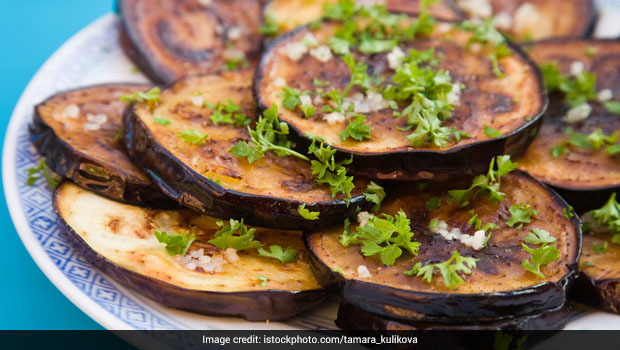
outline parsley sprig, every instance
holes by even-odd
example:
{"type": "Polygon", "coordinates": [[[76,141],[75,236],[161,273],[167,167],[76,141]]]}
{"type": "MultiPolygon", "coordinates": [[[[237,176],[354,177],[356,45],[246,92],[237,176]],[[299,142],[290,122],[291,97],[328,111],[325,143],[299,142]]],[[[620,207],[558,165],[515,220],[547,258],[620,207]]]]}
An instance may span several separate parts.
{"type": "Polygon", "coordinates": [[[566,102],[572,107],[575,107],[596,99],[597,98],[596,87],[596,76],[593,74],[584,70],[575,76],[571,76],[562,74],[557,62],[550,62],[542,65],[540,67],[547,90],[550,93],[557,91],[564,93],[566,102]]]}
{"type": "Polygon", "coordinates": [[[304,218],[308,220],[315,220],[319,219],[319,216],[320,212],[316,211],[311,211],[305,207],[306,205],[305,203],[298,206],[298,213],[304,218]]]}
{"type": "Polygon", "coordinates": [[[308,152],[316,158],[311,161],[311,166],[312,174],[316,176],[315,182],[329,184],[333,198],[339,193],[345,194],[349,199],[351,196],[351,192],[354,187],[352,176],[347,176],[347,171],[345,166],[352,163],[354,157],[338,162],[335,161],[335,156],[336,150],[321,142],[318,148],[315,143],[318,139],[314,138],[309,148],[308,152]]]}
{"type": "Polygon", "coordinates": [[[146,103],[149,108],[153,109],[159,100],[161,91],[159,87],[156,86],[145,92],[136,92],[132,94],[121,96],[120,100],[124,102],[128,102],[132,103],[135,102],[146,103]]]}
{"type": "Polygon", "coordinates": [[[589,213],[593,220],[599,225],[603,226],[612,236],[612,243],[620,244],[620,205],[616,199],[616,193],[613,193],[608,200],[602,207],[598,209],[592,210],[589,213]]]}
{"type": "Polygon", "coordinates": [[[288,140],[289,128],[287,124],[278,120],[278,106],[274,103],[271,108],[265,110],[259,118],[253,131],[248,125],[248,129],[251,140],[251,144],[245,141],[240,141],[228,151],[239,157],[245,157],[250,164],[263,157],[267,151],[274,151],[278,156],[284,156],[291,155],[303,160],[309,161],[308,157],[291,149],[293,143],[288,140]]]}
{"type": "Polygon", "coordinates": [[[244,113],[239,113],[241,110],[241,106],[237,105],[231,99],[227,99],[226,103],[218,102],[217,104],[205,103],[206,107],[214,111],[210,117],[210,119],[215,126],[219,123],[224,123],[233,125],[238,126],[244,126],[250,124],[250,119],[248,119],[244,113]]]}
{"type": "Polygon", "coordinates": [[[277,259],[283,263],[296,262],[297,260],[297,251],[289,246],[285,249],[278,245],[271,245],[268,251],[260,247],[258,250],[259,257],[260,256],[277,259]]]}
{"type": "Polygon", "coordinates": [[[479,175],[473,178],[472,184],[468,189],[460,190],[453,190],[449,191],[452,200],[461,208],[468,206],[471,200],[483,195],[487,196],[497,203],[502,202],[505,194],[500,191],[501,178],[517,168],[517,163],[511,162],[509,155],[503,155],[493,158],[490,164],[489,169],[486,175],[479,175]]]}
{"type": "Polygon", "coordinates": [[[410,50],[408,55],[396,70],[392,78],[393,84],[386,85],[383,89],[383,97],[388,100],[399,101],[409,104],[400,112],[395,112],[394,116],[405,116],[407,120],[407,127],[403,131],[414,130],[406,137],[413,147],[420,147],[427,143],[433,144],[439,147],[443,146],[449,142],[453,134],[450,128],[441,125],[443,121],[451,117],[452,106],[448,102],[448,95],[453,89],[452,79],[449,72],[442,70],[435,70],[431,67],[437,64],[433,48],[424,51],[410,50]]]}
{"type": "Polygon", "coordinates": [[[35,175],[40,172],[47,184],[50,189],[53,190],[57,187],[60,182],[61,178],[52,174],[45,161],[45,157],[42,157],[39,162],[38,167],[29,168],[27,171],[27,183],[26,181],[27,186],[32,186],[35,184],[36,180],[40,178],[40,176],[35,175]]]}
{"type": "Polygon", "coordinates": [[[364,194],[366,201],[374,203],[372,211],[376,213],[379,211],[382,201],[386,197],[386,193],[384,189],[373,181],[371,181],[366,190],[364,194]]]}
{"type": "Polygon", "coordinates": [[[406,275],[413,276],[423,276],[424,281],[430,284],[432,280],[435,269],[438,269],[443,278],[444,283],[447,287],[453,290],[455,289],[464,282],[459,273],[460,272],[467,275],[471,274],[473,268],[476,268],[476,262],[480,260],[473,257],[464,257],[459,254],[458,251],[454,251],[448,260],[440,263],[428,264],[423,267],[421,262],[416,263],[411,270],[404,272],[406,275]]]}
{"type": "Polygon", "coordinates": [[[620,153],[619,133],[615,132],[610,135],[605,135],[601,128],[597,129],[589,134],[575,132],[572,128],[568,127],[564,132],[568,135],[568,139],[562,142],[556,144],[549,150],[553,158],[557,158],[569,152],[569,147],[575,147],[585,149],[589,149],[597,151],[603,148],[607,154],[612,155],[620,153]]]}
{"type": "Polygon", "coordinates": [[[530,257],[522,261],[522,267],[526,270],[534,274],[543,280],[545,276],[540,269],[542,265],[546,265],[554,261],[559,260],[559,252],[556,247],[556,244],[550,245],[558,240],[549,234],[549,232],[538,228],[533,228],[524,239],[522,246],[523,251],[530,253],[530,257]],[[534,249],[527,245],[525,243],[536,245],[540,245],[539,248],[534,249]]]}
{"type": "Polygon", "coordinates": [[[254,239],[256,229],[252,228],[248,229],[243,220],[239,221],[231,218],[228,223],[221,221],[216,223],[221,229],[216,232],[213,239],[209,240],[208,242],[221,250],[225,250],[231,248],[238,250],[245,250],[259,248],[263,245],[260,242],[254,239]]]}
{"type": "Polygon", "coordinates": [[[383,264],[390,266],[394,264],[396,259],[402,255],[404,248],[416,257],[420,243],[412,240],[415,233],[411,232],[410,221],[401,209],[395,216],[382,213],[382,217],[371,216],[368,221],[364,226],[358,226],[354,232],[349,231],[349,222],[345,220],[345,229],[339,240],[342,245],[346,247],[352,245],[361,244],[361,251],[363,255],[368,256],[380,255],[379,256],[383,264]]]}
{"type": "Polygon", "coordinates": [[[538,211],[531,209],[530,205],[525,203],[520,203],[518,204],[514,204],[509,207],[509,211],[511,215],[509,219],[506,223],[509,227],[513,227],[522,228],[523,224],[527,224],[531,222],[531,216],[538,216],[538,211]]]}
{"type": "Polygon", "coordinates": [[[356,114],[352,120],[349,120],[347,127],[340,132],[339,134],[341,141],[351,138],[357,141],[362,141],[366,139],[370,139],[371,135],[372,127],[366,123],[366,117],[361,114],[356,114]]]}
{"type": "Polygon", "coordinates": [[[175,256],[176,255],[185,255],[192,243],[195,239],[195,235],[182,232],[181,234],[169,235],[165,232],[161,231],[155,231],[154,234],[158,241],[166,245],[165,248],[169,255],[175,256]]]}
{"type": "Polygon", "coordinates": [[[181,130],[179,131],[179,135],[185,142],[186,143],[194,145],[202,145],[207,138],[208,136],[209,135],[200,133],[197,129],[193,128],[191,128],[187,130],[181,130]]]}

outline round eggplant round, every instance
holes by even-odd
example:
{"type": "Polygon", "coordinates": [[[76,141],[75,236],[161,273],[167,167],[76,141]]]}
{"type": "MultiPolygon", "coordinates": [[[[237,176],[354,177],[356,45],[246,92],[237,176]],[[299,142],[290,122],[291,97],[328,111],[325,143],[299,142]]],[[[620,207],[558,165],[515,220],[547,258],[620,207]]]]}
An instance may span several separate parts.
{"type": "Polygon", "coordinates": [[[469,0],[455,0],[469,19],[478,20],[493,16],[494,25],[508,36],[520,42],[539,40],[560,37],[587,37],[592,34],[598,15],[594,0],[487,0],[488,6],[480,6],[480,2],[473,2],[469,0]]]}
{"type": "Polygon", "coordinates": [[[239,67],[254,65],[262,48],[262,42],[259,30],[262,4],[261,0],[217,0],[209,2],[194,0],[185,1],[179,0],[119,0],[118,7],[122,25],[121,43],[127,54],[144,73],[157,83],[170,83],[184,76],[214,72],[224,69],[235,69],[239,67]]]}
{"type": "Polygon", "coordinates": [[[212,216],[223,218],[244,218],[247,223],[258,226],[291,229],[325,227],[342,222],[343,218],[354,216],[358,207],[364,208],[370,205],[363,194],[368,181],[356,180],[350,201],[341,194],[333,198],[328,185],[316,185],[309,162],[291,156],[279,157],[273,152],[267,152],[264,157],[251,163],[245,158],[236,156],[228,151],[238,142],[251,140],[246,125],[237,126],[221,122],[214,124],[212,117],[216,111],[204,104],[233,103],[239,106],[238,114],[244,113],[249,120],[255,121],[255,112],[251,89],[251,71],[239,72],[225,72],[219,75],[190,77],[176,83],[161,93],[158,106],[151,110],[149,106],[138,104],[127,110],[125,121],[127,149],[132,160],[149,174],[162,191],[181,204],[212,216]],[[195,130],[201,135],[208,135],[200,144],[187,143],[180,135],[181,131],[195,130]],[[299,212],[299,206],[306,204],[306,209],[319,213],[319,218],[315,220],[304,219],[299,212]]]}
{"type": "MultiPolygon", "coordinates": [[[[562,93],[555,93],[550,96],[550,105],[546,113],[538,135],[524,154],[516,160],[519,164],[519,168],[558,190],[579,213],[601,206],[609,198],[610,194],[620,188],[620,162],[617,155],[609,155],[604,148],[597,150],[567,146],[565,154],[555,155],[551,153],[554,147],[570,139],[565,130],[569,127],[578,133],[589,134],[600,128],[606,136],[620,131],[620,118],[606,109],[603,103],[590,100],[591,112],[584,120],[569,123],[564,119],[570,108],[562,93]]],[[[614,40],[597,40],[559,39],[536,43],[531,46],[530,55],[540,65],[555,62],[564,74],[568,74],[574,62],[582,62],[585,70],[596,74],[596,91],[609,90],[614,100],[620,99],[620,75],[617,68],[620,63],[620,43],[614,40]]]]}
{"type": "MultiPolygon", "coordinates": [[[[407,117],[393,117],[394,110],[375,101],[371,111],[353,110],[363,112],[367,123],[372,129],[370,139],[359,141],[348,138],[343,141],[339,134],[348,127],[345,121],[331,124],[323,118],[331,113],[322,109],[328,107],[327,98],[319,98],[311,94],[317,112],[307,119],[301,111],[280,107],[280,120],[287,122],[301,140],[309,133],[323,136],[342,157],[355,156],[350,171],[357,175],[377,179],[442,181],[477,174],[485,170],[492,157],[502,154],[520,154],[529,144],[536,133],[547,104],[547,99],[538,69],[521,50],[510,44],[511,55],[498,59],[504,78],[499,78],[493,71],[488,52],[467,49],[471,34],[447,23],[436,24],[432,33],[400,44],[403,51],[434,49],[437,56],[441,56],[436,67],[450,72],[453,82],[465,84],[465,90],[461,92],[458,104],[453,106],[452,117],[443,122],[442,126],[453,128],[469,134],[469,138],[452,139],[441,147],[428,143],[415,147],[407,140],[407,117]],[[488,127],[497,130],[501,135],[488,136],[488,127]]],[[[312,33],[319,44],[325,43],[339,27],[339,22],[326,22],[319,30],[303,27],[280,36],[270,43],[259,64],[254,85],[256,100],[261,110],[275,103],[282,107],[283,83],[302,92],[315,90],[315,79],[329,83],[325,90],[336,89],[342,90],[349,84],[351,73],[341,56],[335,56],[324,63],[307,53],[296,62],[291,59],[289,48],[312,33]]],[[[393,72],[388,65],[388,53],[364,54],[355,50],[353,54],[357,62],[363,61],[368,67],[368,75],[382,77],[384,82],[390,81],[393,72]]],[[[348,99],[364,97],[356,85],[348,93],[348,99]]],[[[405,106],[399,106],[401,112],[405,106]]],[[[350,103],[356,105],[355,99],[350,103]]]]}
{"type": "MultiPolygon", "coordinates": [[[[270,0],[264,7],[263,11],[264,21],[271,25],[276,25],[279,33],[287,32],[299,26],[305,25],[312,22],[320,19],[323,15],[323,9],[326,4],[330,4],[338,2],[338,0],[270,0]]],[[[459,20],[463,18],[463,14],[452,0],[445,0],[433,5],[429,7],[431,14],[436,17],[446,20],[459,20]]],[[[388,0],[384,2],[386,7],[389,11],[400,13],[417,14],[420,9],[420,0],[388,0]]]]}
{"type": "Polygon", "coordinates": [[[579,276],[571,293],[571,297],[580,302],[598,309],[615,313],[620,313],[620,245],[611,242],[610,237],[606,237],[602,235],[584,235],[582,253],[579,263],[579,276]]]}
{"type": "Polygon", "coordinates": [[[257,228],[254,238],[266,245],[279,245],[297,249],[297,261],[283,264],[279,260],[257,256],[256,250],[244,250],[236,252],[238,261],[223,260],[220,271],[211,274],[199,268],[191,270],[179,259],[180,255],[172,256],[166,251],[166,245],[159,242],[153,232],[157,231],[194,233],[196,237],[188,250],[188,255],[201,249],[214,255],[218,253],[216,248],[207,242],[219,228],[214,218],[203,216],[191,210],[158,210],[132,206],[112,201],[64,181],[54,193],[53,204],[59,219],[60,227],[78,252],[94,265],[122,285],[135,290],[166,306],[209,315],[242,317],[250,321],[281,320],[287,319],[318,304],[328,296],[328,291],[319,285],[308,264],[300,233],[257,228]]]}
{"type": "Polygon", "coordinates": [[[36,106],[33,120],[29,128],[31,141],[53,171],[78,185],[112,199],[138,205],[148,205],[156,207],[173,207],[178,206],[161,192],[142,171],[131,163],[126,154],[123,142],[122,118],[126,103],[119,100],[121,96],[147,90],[150,86],[138,84],[106,84],[82,88],[59,93],[49,98],[36,106]]]}
{"type": "Polygon", "coordinates": [[[456,330],[460,331],[471,330],[475,331],[484,330],[558,330],[563,328],[570,319],[570,314],[572,307],[567,303],[554,310],[549,311],[533,315],[501,320],[480,321],[474,320],[467,322],[448,320],[444,322],[409,321],[391,319],[366,311],[347,302],[342,302],[340,305],[337,318],[335,322],[338,327],[344,330],[401,331],[425,330],[423,331],[444,330],[456,330]]]}
{"type": "Polygon", "coordinates": [[[512,172],[501,179],[501,192],[505,193],[505,199],[497,205],[484,195],[473,199],[468,207],[459,208],[445,190],[467,188],[471,182],[457,182],[450,184],[432,184],[423,193],[410,184],[390,188],[381,209],[382,213],[394,214],[401,209],[411,221],[410,226],[414,241],[420,242],[417,257],[406,251],[390,266],[384,265],[377,255],[365,256],[358,245],[343,246],[339,241],[343,228],[305,234],[306,244],[312,255],[312,266],[320,282],[330,284],[335,280],[339,282],[343,299],[347,302],[372,313],[400,320],[437,322],[448,318],[458,322],[462,320],[498,320],[533,315],[558,308],[565,303],[567,290],[575,277],[581,245],[581,232],[579,218],[568,219],[564,213],[570,210],[565,202],[551,190],[525,173],[512,172]],[[454,289],[447,286],[447,282],[436,271],[429,282],[420,277],[403,274],[419,263],[423,266],[447,261],[456,251],[463,257],[479,259],[470,274],[459,274],[464,281],[454,289]],[[530,231],[535,228],[544,230],[554,237],[559,258],[540,267],[545,278],[538,277],[522,267],[522,262],[530,258],[530,254],[522,249],[522,243],[530,231]],[[472,235],[478,230],[468,224],[474,210],[483,224],[492,223],[496,225],[485,247],[476,250],[474,245],[466,245],[459,239],[448,240],[440,231],[430,229],[430,222],[447,223],[446,233],[458,229],[461,235],[472,235]],[[526,203],[538,213],[530,218],[531,222],[520,228],[506,226],[510,216],[510,206],[526,203]],[[426,205],[435,196],[441,205],[432,211],[426,205]]]}

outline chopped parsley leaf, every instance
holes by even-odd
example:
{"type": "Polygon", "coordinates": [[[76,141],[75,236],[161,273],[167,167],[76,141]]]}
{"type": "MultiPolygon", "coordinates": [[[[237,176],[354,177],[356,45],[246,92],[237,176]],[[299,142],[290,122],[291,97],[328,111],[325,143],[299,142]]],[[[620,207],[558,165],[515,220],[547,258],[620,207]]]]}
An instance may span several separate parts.
{"type": "Polygon", "coordinates": [[[593,244],[593,249],[596,254],[603,254],[608,248],[608,243],[607,241],[603,241],[605,242],[601,245],[594,243],[593,244]]]}
{"type": "Polygon", "coordinates": [[[214,234],[214,238],[207,242],[221,250],[225,250],[229,248],[232,248],[236,250],[245,250],[258,248],[262,246],[260,242],[254,239],[254,234],[256,230],[255,228],[248,229],[243,220],[239,221],[232,219],[230,219],[228,223],[221,221],[216,224],[222,228],[214,234]]]}
{"type": "Polygon", "coordinates": [[[260,256],[277,259],[283,263],[296,262],[297,251],[291,247],[287,247],[284,251],[281,246],[277,245],[272,245],[269,247],[270,251],[268,251],[262,248],[258,248],[258,255],[260,256]]]}
{"type": "Polygon", "coordinates": [[[464,282],[459,273],[460,272],[464,274],[471,274],[471,269],[476,268],[476,262],[480,260],[472,257],[463,257],[455,250],[449,260],[440,263],[428,264],[423,267],[421,262],[419,262],[414,265],[411,270],[404,272],[406,275],[413,276],[423,276],[424,281],[431,284],[435,268],[438,269],[443,278],[445,286],[453,290],[455,289],[464,282]]]}
{"type": "Polygon", "coordinates": [[[496,138],[502,136],[502,133],[498,130],[485,125],[484,128],[484,134],[489,137],[494,138],[496,138]]]}
{"type": "Polygon", "coordinates": [[[45,161],[45,157],[42,157],[39,162],[38,167],[29,168],[27,171],[27,183],[26,181],[27,186],[33,186],[36,181],[40,176],[35,175],[40,172],[46,181],[47,184],[50,189],[53,190],[57,187],[60,182],[61,178],[57,176],[53,176],[45,161]]]}
{"type": "Polygon", "coordinates": [[[169,255],[175,256],[176,255],[185,255],[192,243],[195,239],[195,235],[193,234],[182,233],[177,235],[169,235],[165,232],[155,231],[154,234],[158,241],[161,243],[167,244],[165,248],[169,255]]]}
{"type": "Polygon", "coordinates": [[[179,135],[185,142],[186,143],[194,145],[202,145],[207,138],[208,136],[209,135],[200,133],[197,129],[193,128],[191,128],[187,130],[183,130],[179,131],[179,135]]]}
{"type": "Polygon", "coordinates": [[[361,141],[371,138],[371,131],[374,129],[366,123],[366,117],[361,114],[355,115],[353,120],[349,120],[347,127],[340,132],[339,135],[342,142],[347,138],[351,138],[357,141],[361,141]]]}
{"type": "Polygon", "coordinates": [[[309,211],[311,210],[305,208],[306,204],[305,203],[303,204],[298,206],[298,213],[304,218],[308,220],[315,220],[319,219],[319,214],[321,214],[317,211],[309,211]]]}
{"type": "Polygon", "coordinates": [[[368,184],[364,194],[366,201],[374,203],[372,211],[376,213],[379,211],[381,204],[386,195],[384,188],[372,181],[368,184]]]}
{"type": "Polygon", "coordinates": [[[518,204],[514,204],[509,207],[509,211],[511,215],[510,219],[505,223],[510,227],[516,227],[520,229],[523,225],[531,222],[531,217],[539,215],[537,210],[532,210],[529,204],[523,203],[518,204]]]}

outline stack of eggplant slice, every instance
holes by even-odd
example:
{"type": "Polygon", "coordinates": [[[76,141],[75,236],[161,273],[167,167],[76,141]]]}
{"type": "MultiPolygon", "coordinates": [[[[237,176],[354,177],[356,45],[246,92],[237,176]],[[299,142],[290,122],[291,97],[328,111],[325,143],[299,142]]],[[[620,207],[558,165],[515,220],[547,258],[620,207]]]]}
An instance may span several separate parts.
{"type": "Polygon", "coordinates": [[[563,1],[560,12],[556,1],[496,1],[210,0],[120,0],[118,7],[123,31],[119,40],[126,53],[152,81],[166,86],[106,84],[57,93],[37,106],[30,130],[32,141],[44,158],[39,169],[52,181],[47,166],[65,180],[54,189],[53,202],[62,230],[78,251],[113,279],[167,306],[209,315],[241,317],[251,321],[285,320],[318,305],[334,291],[342,298],[336,325],[347,330],[519,330],[563,328],[570,313],[569,293],[586,304],[617,312],[620,301],[614,292],[619,279],[620,207],[613,194],[618,188],[619,78],[615,67],[620,48],[616,42],[584,39],[548,39],[523,47],[513,43],[552,37],[586,37],[597,15],[591,1],[563,1]],[[546,25],[532,28],[522,18],[533,16],[546,25]]]}

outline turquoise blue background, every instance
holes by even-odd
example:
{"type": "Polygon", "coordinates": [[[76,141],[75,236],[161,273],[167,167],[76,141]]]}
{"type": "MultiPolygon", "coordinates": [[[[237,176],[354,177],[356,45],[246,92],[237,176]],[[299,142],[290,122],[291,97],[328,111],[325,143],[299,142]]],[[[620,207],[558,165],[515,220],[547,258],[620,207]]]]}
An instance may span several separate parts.
{"type": "MultiPolygon", "coordinates": [[[[64,42],[83,27],[112,9],[113,0],[0,0],[0,136],[3,145],[7,126],[15,104],[28,82],[47,58],[64,42]]],[[[0,329],[102,329],[99,325],[82,312],[57,290],[38,268],[27,252],[20,240],[9,216],[3,189],[0,189],[1,200],[0,207],[0,226],[4,229],[1,235],[0,264],[2,272],[0,286],[0,329]]]]}

